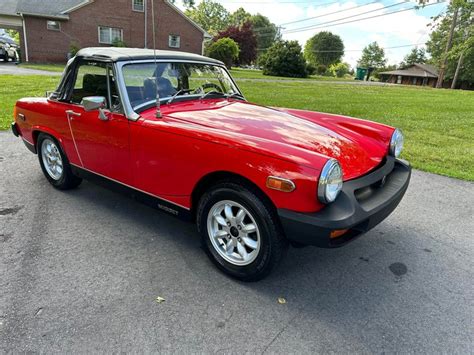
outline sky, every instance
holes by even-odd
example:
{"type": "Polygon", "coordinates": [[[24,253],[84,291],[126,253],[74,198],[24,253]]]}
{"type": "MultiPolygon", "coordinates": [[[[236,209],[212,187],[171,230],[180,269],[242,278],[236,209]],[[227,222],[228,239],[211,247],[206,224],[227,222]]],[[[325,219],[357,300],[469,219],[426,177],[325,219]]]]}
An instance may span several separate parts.
{"type": "MultiPolygon", "coordinates": [[[[430,0],[434,5],[416,10],[411,10],[361,21],[334,26],[334,23],[319,26],[315,29],[308,29],[291,33],[292,30],[307,26],[315,25],[355,15],[359,16],[336,22],[348,21],[414,7],[417,2],[409,1],[399,5],[384,9],[383,7],[403,2],[400,0],[349,0],[345,1],[320,0],[215,0],[232,12],[241,7],[251,14],[260,13],[266,16],[274,23],[282,26],[283,40],[298,40],[303,47],[307,40],[319,31],[329,31],[340,36],[344,43],[346,52],[342,61],[348,62],[351,66],[355,67],[364,47],[371,42],[376,41],[383,47],[389,64],[398,64],[403,58],[414,46],[408,46],[400,48],[387,48],[424,43],[429,39],[430,27],[426,26],[431,22],[430,18],[444,12],[447,6],[447,2],[440,3],[430,0]],[[288,23],[316,16],[319,18],[290,24],[288,23]],[[373,11],[367,14],[359,15],[368,11],[373,11]],[[361,7],[353,8],[360,5],[365,5],[361,7]]],[[[181,7],[180,0],[176,4],[181,7]]],[[[203,0],[196,0],[197,4],[203,0]]],[[[422,44],[417,47],[425,47],[422,44]]]]}

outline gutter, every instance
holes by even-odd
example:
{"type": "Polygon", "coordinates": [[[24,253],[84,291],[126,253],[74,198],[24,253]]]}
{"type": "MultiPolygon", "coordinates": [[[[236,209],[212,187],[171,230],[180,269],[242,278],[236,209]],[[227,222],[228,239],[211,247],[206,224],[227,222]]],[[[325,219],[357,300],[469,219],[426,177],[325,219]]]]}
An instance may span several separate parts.
{"type": "Polygon", "coordinates": [[[25,51],[25,61],[28,62],[29,62],[28,46],[27,39],[26,25],[25,20],[23,14],[20,14],[20,15],[22,19],[23,35],[25,51]]]}

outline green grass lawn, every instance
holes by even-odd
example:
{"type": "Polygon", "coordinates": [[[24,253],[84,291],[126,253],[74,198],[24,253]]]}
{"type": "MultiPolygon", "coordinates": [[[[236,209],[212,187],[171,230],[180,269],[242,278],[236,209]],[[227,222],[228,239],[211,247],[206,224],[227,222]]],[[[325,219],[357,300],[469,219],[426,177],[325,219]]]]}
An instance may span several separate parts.
{"type": "Polygon", "coordinates": [[[290,80],[308,80],[331,81],[351,81],[354,79],[351,77],[339,78],[335,77],[319,76],[314,75],[307,78],[294,78],[275,76],[271,76],[263,75],[263,72],[260,70],[256,70],[237,68],[232,68],[230,71],[232,75],[236,80],[241,79],[267,79],[290,80]]]}
{"type": "MultiPolygon", "coordinates": [[[[474,181],[474,91],[442,90],[404,86],[376,86],[335,84],[309,80],[303,83],[290,81],[280,82],[238,81],[239,86],[250,101],[265,105],[296,108],[341,114],[368,119],[402,128],[406,139],[403,157],[411,162],[415,168],[435,173],[474,181]]],[[[0,80],[0,129],[7,129],[12,120],[13,106],[18,98],[29,96],[44,96],[45,90],[54,90],[60,77],[1,75],[0,80]]]]}

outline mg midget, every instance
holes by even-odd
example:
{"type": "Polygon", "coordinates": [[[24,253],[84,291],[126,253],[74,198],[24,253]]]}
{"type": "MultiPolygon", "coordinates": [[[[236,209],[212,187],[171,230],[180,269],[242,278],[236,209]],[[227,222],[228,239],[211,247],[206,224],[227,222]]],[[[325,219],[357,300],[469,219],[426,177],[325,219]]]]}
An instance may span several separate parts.
{"type": "Polygon", "coordinates": [[[43,98],[23,98],[15,104],[12,132],[21,138],[28,149],[38,155],[42,172],[51,185],[60,190],[76,188],[85,178],[120,190],[162,211],[196,223],[205,250],[217,267],[233,277],[247,281],[258,280],[269,274],[279,262],[288,246],[312,245],[327,248],[343,246],[371,229],[385,219],[397,206],[407,190],[411,173],[410,164],[399,158],[403,145],[403,135],[399,129],[366,120],[325,113],[286,108],[266,107],[248,102],[222,62],[203,56],[182,52],[111,47],[82,49],[68,62],[57,89],[43,98]]]}

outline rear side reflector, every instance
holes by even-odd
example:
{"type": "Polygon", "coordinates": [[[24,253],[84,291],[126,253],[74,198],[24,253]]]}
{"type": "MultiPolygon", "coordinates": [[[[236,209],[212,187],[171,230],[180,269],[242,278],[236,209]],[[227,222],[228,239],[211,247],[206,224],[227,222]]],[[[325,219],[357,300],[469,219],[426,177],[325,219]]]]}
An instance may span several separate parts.
{"type": "Polygon", "coordinates": [[[271,176],[269,176],[266,182],[266,186],[271,189],[277,190],[285,192],[292,192],[296,187],[294,183],[290,180],[282,178],[271,176]]]}
{"type": "Polygon", "coordinates": [[[345,229],[341,230],[333,230],[330,234],[330,238],[333,239],[337,238],[343,235],[350,230],[348,229],[345,229]]]}

